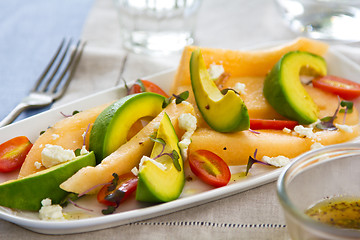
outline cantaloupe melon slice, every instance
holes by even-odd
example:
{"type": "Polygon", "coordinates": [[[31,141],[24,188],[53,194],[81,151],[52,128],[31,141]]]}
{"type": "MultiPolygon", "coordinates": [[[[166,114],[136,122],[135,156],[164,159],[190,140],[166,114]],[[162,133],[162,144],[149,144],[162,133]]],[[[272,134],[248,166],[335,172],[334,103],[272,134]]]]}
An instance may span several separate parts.
{"type": "MultiPolygon", "coordinates": [[[[24,177],[28,175],[46,169],[43,167],[37,169],[34,163],[37,161],[41,163],[41,153],[46,144],[50,144],[62,146],[64,149],[68,149],[75,150],[82,147],[83,143],[83,135],[87,128],[90,123],[90,129],[96,118],[110,103],[80,112],[70,117],[65,118],[61,120],[45,131],[35,142],[33,146],[29,152],[21,168],[19,174],[18,178],[24,177]]],[[[88,147],[88,139],[86,143],[88,147]]]]}
{"type": "Polygon", "coordinates": [[[261,134],[256,134],[249,131],[245,131],[226,134],[220,133],[208,128],[199,128],[192,136],[192,142],[189,148],[189,154],[200,149],[206,149],[213,152],[219,156],[230,165],[243,165],[247,164],[249,156],[253,156],[255,149],[258,149],[257,154],[257,159],[260,159],[264,156],[275,157],[281,155],[291,158],[295,157],[305,152],[310,150],[312,145],[316,142],[326,145],[344,142],[359,135],[359,125],[354,125],[350,128],[354,131],[351,133],[343,131],[325,131],[317,132],[316,140],[312,138],[305,138],[278,130],[256,130],[261,134]]]}
{"type": "MultiPolygon", "coordinates": [[[[97,185],[111,181],[113,172],[119,175],[129,172],[136,166],[138,166],[139,162],[143,155],[150,155],[154,142],[149,138],[156,131],[165,111],[169,116],[177,134],[180,139],[182,131],[178,128],[178,117],[183,113],[193,113],[194,110],[191,104],[184,102],[177,105],[173,102],[168,106],[163,111],[132,138],[107,157],[103,159],[101,163],[94,167],[86,167],[81,169],[69,179],[60,185],[63,190],[76,193],[82,193],[97,185]]],[[[96,192],[97,189],[91,192],[96,192]]]]}
{"type": "MultiPolygon", "coordinates": [[[[287,44],[264,50],[252,51],[242,51],[222,49],[206,48],[201,48],[201,50],[205,63],[207,67],[214,63],[223,65],[225,72],[229,73],[233,77],[246,77],[250,76],[255,77],[264,77],[284,54],[290,51],[298,50],[305,51],[320,55],[324,55],[327,51],[328,45],[322,42],[317,41],[304,38],[300,38],[287,44]]],[[[172,88],[171,92],[179,92],[177,89],[182,86],[190,86],[190,82],[189,63],[192,51],[198,47],[194,46],[188,46],[184,49],[172,88]]]]}

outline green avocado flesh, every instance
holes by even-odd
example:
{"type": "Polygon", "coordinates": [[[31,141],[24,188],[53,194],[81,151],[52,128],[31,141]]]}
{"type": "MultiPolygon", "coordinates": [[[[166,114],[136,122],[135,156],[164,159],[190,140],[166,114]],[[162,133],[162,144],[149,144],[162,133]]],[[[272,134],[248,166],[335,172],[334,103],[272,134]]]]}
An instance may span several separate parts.
{"type": "Polygon", "coordinates": [[[190,74],[192,87],[198,108],[204,119],[210,127],[219,132],[235,132],[249,129],[250,124],[248,112],[247,108],[240,96],[233,91],[228,91],[224,96],[211,79],[205,65],[200,49],[195,49],[192,54],[190,61],[190,74]]]}
{"type": "Polygon", "coordinates": [[[156,117],[162,110],[162,105],[165,98],[164,96],[154,93],[148,92],[136,94],[127,96],[110,105],[101,113],[99,115],[95,121],[90,134],[89,149],[95,153],[97,164],[101,162],[103,158],[109,155],[126,142],[128,133],[133,124],[139,119],[145,117],[156,117]]]}
{"type": "Polygon", "coordinates": [[[263,92],[266,99],[275,110],[282,115],[290,119],[298,121],[301,124],[309,124],[315,122],[318,118],[318,107],[306,91],[300,80],[300,74],[307,72],[307,75],[318,76],[323,76],[327,74],[327,69],[325,60],[320,56],[301,51],[294,51],[286,54],[280,59],[265,78],[263,92]]]}
{"type": "Polygon", "coordinates": [[[95,166],[95,156],[93,152],[91,152],[85,155],[82,155],[68,162],[54,166],[45,170],[29,175],[23,178],[8,181],[0,184],[0,205],[6,207],[22,210],[38,211],[41,207],[41,201],[46,198],[50,198],[53,204],[58,204],[65,198],[68,193],[60,188],[59,185],[65,181],[80,169],[86,166],[95,166]]]}
{"type": "MultiPolygon", "coordinates": [[[[164,153],[170,153],[174,150],[178,152],[179,158],[178,160],[181,170],[177,170],[173,163],[172,158],[166,155],[160,157],[153,161],[155,161],[165,166],[167,170],[163,170],[150,161],[144,161],[139,169],[137,190],[136,191],[136,199],[140,201],[149,202],[168,202],[177,199],[181,193],[185,183],[185,179],[183,167],[183,161],[180,154],[180,150],[178,146],[178,139],[170,119],[166,113],[160,123],[160,125],[157,133],[157,137],[162,139],[166,142],[164,153]]],[[[150,158],[153,158],[160,154],[163,148],[162,144],[155,142],[150,158]]]]}

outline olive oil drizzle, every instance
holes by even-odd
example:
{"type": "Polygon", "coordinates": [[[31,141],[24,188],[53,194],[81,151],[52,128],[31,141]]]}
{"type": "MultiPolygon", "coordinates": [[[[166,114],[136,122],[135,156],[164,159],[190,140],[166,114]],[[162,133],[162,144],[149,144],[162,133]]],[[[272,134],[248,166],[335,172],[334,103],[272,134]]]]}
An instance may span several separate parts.
{"type": "Polygon", "coordinates": [[[347,199],[339,197],[337,198],[333,198],[322,201],[305,211],[306,214],[312,218],[321,222],[342,228],[360,229],[360,199],[347,199]]]}

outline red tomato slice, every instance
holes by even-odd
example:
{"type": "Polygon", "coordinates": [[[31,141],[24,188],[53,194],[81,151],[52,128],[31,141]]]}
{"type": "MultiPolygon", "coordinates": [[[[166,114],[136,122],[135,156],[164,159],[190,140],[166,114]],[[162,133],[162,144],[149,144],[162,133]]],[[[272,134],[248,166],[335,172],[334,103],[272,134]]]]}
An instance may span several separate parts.
{"type": "Polygon", "coordinates": [[[135,83],[129,90],[129,95],[132,94],[144,92],[150,92],[157,93],[166,97],[167,98],[169,97],[167,93],[166,93],[157,85],[149,81],[145,80],[138,79],[135,83]]]}
{"type": "Polygon", "coordinates": [[[227,185],[231,178],[231,174],[228,166],[223,159],[222,159],[217,155],[210,151],[206,150],[198,150],[194,152],[189,156],[189,161],[190,167],[193,173],[203,181],[206,183],[215,187],[219,187],[227,185]]]}
{"type": "Polygon", "coordinates": [[[105,199],[105,197],[113,193],[117,190],[124,192],[124,196],[122,198],[120,202],[121,203],[131,196],[132,193],[136,190],[137,186],[138,178],[134,175],[132,173],[128,173],[123,175],[119,176],[119,180],[117,185],[115,189],[111,191],[109,191],[108,187],[109,187],[111,183],[109,183],[101,188],[97,195],[97,198],[98,202],[104,204],[108,206],[116,206],[119,205],[115,202],[109,201],[105,199]]]}
{"type": "Polygon", "coordinates": [[[19,136],[9,140],[5,142],[0,145],[0,172],[10,172],[19,169],[22,165],[26,157],[32,146],[32,144],[27,137],[23,136],[19,136]]]}
{"type": "Polygon", "coordinates": [[[351,100],[356,98],[360,96],[360,84],[351,81],[346,79],[334,76],[329,75],[327,76],[320,77],[313,79],[312,83],[314,87],[324,90],[324,91],[332,93],[337,95],[346,100],[351,100]]]}
{"type": "Polygon", "coordinates": [[[285,127],[292,130],[297,124],[298,126],[298,122],[289,120],[278,120],[258,119],[250,119],[250,129],[254,130],[265,129],[281,130],[285,128],[285,127]]]}

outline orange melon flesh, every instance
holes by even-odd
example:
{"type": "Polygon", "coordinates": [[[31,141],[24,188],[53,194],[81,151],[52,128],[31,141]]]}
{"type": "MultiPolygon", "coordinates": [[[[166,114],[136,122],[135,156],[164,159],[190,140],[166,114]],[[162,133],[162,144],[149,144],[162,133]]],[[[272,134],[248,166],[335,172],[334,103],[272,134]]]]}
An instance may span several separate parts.
{"type": "MultiPolygon", "coordinates": [[[[198,128],[192,137],[192,142],[189,148],[189,154],[199,149],[207,149],[217,154],[221,157],[230,165],[238,165],[247,164],[248,157],[253,155],[256,148],[258,149],[258,157],[260,158],[264,155],[272,157],[282,155],[291,158],[310,150],[310,146],[316,141],[326,145],[339,143],[351,140],[359,135],[359,115],[356,110],[352,113],[347,115],[346,120],[346,124],[352,126],[353,132],[349,133],[342,131],[320,131],[318,140],[300,137],[277,130],[259,130],[260,134],[255,134],[248,131],[226,134],[217,132],[209,128],[209,127],[203,119],[197,108],[192,91],[189,72],[189,62],[192,51],[197,47],[190,46],[185,48],[172,87],[172,93],[178,94],[186,90],[190,91],[189,101],[194,105],[198,122],[198,128]]],[[[230,74],[230,78],[224,84],[223,88],[233,88],[237,82],[245,83],[245,94],[241,95],[247,107],[250,118],[267,119],[286,119],[275,111],[264,98],[262,89],[265,76],[285,53],[296,50],[306,51],[320,55],[324,55],[328,48],[327,44],[318,41],[300,38],[288,44],[266,50],[254,51],[239,51],[219,49],[201,48],[205,63],[208,67],[213,63],[223,65],[225,72],[230,74]]],[[[319,118],[333,115],[338,105],[338,97],[309,86],[304,86],[309,94],[314,100],[319,107],[320,113],[319,118]]],[[[339,114],[336,122],[342,124],[343,114],[339,114]]]]}
{"type": "MultiPolygon", "coordinates": [[[[288,52],[297,50],[306,51],[319,55],[323,55],[327,52],[328,46],[327,44],[317,41],[304,38],[300,38],[287,44],[264,50],[252,51],[242,51],[221,49],[205,48],[200,48],[207,68],[213,63],[223,65],[225,72],[229,73],[233,77],[265,77],[266,75],[283,55],[288,52]]],[[[190,82],[189,63],[192,51],[198,47],[194,46],[187,46],[184,50],[175,76],[175,80],[172,86],[171,93],[181,92],[177,88],[184,86],[191,86],[190,82]]]]}
{"type": "Polygon", "coordinates": [[[261,134],[256,134],[249,131],[245,131],[226,134],[220,133],[208,128],[200,128],[193,134],[191,143],[189,149],[189,155],[190,153],[200,149],[206,149],[213,152],[219,156],[230,165],[246,165],[248,160],[249,156],[253,156],[255,149],[258,149],[257,154],[257,159],[260,159],[264,156],[275,157],[281,155],[291,158],[295,157],[309,150],[315,141],[325,145],[341,143],[353,138],[359,135],[359,125],[352,125],[353,133],[350,133],[342,131],[322,131],[317,133],[317,139],[299,137],[290,133],[286,133],[282,131],[262,130],[256,130],[261,134]]]}
{"type": "MultiPolygon", "coordinates": [[[[20,170],[18,178],[24,177],[31,174],[46,169],[43,167],[37,169],[34,163],[37,161],[41,163],[41,153],[46,144],[58,145],[63,147],[64,149],[68,149],[75,150],[82,147],[83,143],[83,136],[82,136],[87,129],[90,123],[90,131],[92,125],[97,117],[110,103],[109,103],[84,111],[78,113],[70,117],[65,118],[61,120],[45,131],[35,142],[28,154],[20,170]]],[[[88,147],[88,139],[86,139],[86,144],[88,147]]]]}
{"type": "MultiPolygon", "coordinates": [[[[149,138],[156,130],[165,111],[169,116],[177,134],[180,138],[182,132],[178,126],[178,117],[184,113],[193,113],[194,110],[191,104],[184,102],[177,105],[173,102],[166,108],[155,118],[126,143],[121,146],[114,152],[104,159],[103,159],[101,163],[94,167],[86,167],[81,169],[66,181],[60,185],[63,190],[80,194],[99,184],[106,183],[112,180],[112,174],[116,173],[119,175],[130,172],[133,168],[138,166],[139,162],[143,155],[149,156],[153,146],[153,141],[149,138]]],[[[99,188],[91,192],[96,192],[99,188]]]]}

